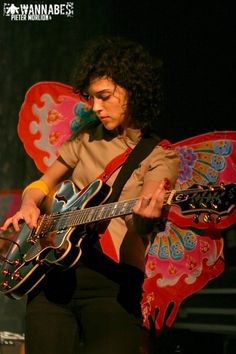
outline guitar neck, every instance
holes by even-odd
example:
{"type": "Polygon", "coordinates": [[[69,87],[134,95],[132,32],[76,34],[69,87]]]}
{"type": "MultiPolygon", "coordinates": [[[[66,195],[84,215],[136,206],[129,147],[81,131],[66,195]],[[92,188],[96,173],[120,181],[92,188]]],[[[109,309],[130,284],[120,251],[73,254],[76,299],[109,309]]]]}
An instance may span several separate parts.
{"type": "MultiPolygon", "coordinates": [[[[131,214],[136,203],[138,198],[137,198],[105,204],[78,210],[73,210],[61,213],[54,214],[50,215],[44,215],[44,220],[42,220],[45,228],[49,231],[53,231],[60,230],[87,224],[99,221],[104,221],[109,219],[131,214]]],[[[171,204],[171,201],[177,192],[174,190],[170,192],[166,192],[165,198],[164,205],[171,204]]]]}
{"type": "MultiPolygon", "coordinates": [[[[224,186],[208,187],[195,187],[185,190],[178,190],[166,191],[164,198],[163,206],[168,205],[176,205],[181,207],[182,214],[197,212],[207,212],[219,215],[223,215],[230,212],[234,209],[236,204],[235,197],[236,184],[229,184],[224,186]]],[[[84,209],[72,210],[66,212],[49,215],[44,214],[41,218],[42,227],[40,227],[40,232],[63,230],[68,228],[91,223],[98,221],[102,221],[126,215],[131,214],[138,198],[122,201],[90,207],[84,209]]]]}
{"type": "Polygon", "coordinates": [[[131,199],[129,200],[123,201],[91,207],[80,210],[75,210],[57,214],[49,216],[49,221],[50,225],[47,227],[48,231],[52,231],[57,230],[69,228],[87,224],[98,221],[102,221],[117,217],[126,215],[131,214],[137,199],[131,199]]]}

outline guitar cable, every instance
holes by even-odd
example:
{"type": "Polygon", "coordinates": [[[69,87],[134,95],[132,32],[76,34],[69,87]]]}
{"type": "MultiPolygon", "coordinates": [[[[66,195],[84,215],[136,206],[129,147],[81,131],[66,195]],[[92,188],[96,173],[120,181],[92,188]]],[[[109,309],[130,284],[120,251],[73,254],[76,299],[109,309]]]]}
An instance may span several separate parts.
{"type": "MultiPolygon", "coordinates": [[[[13,240],[11,240],[5,237],[1,237],[0,235],[0,240],[11,242],[12,244],[16,245],[19,251],[19,255],[22,261],[23,257],[23,254],[22,254],[20,245],[15,241],[13,240]]],[[[14,262],[8,260],[7,258],[0,254],[0,260],[2,260],[10,264],[13,264],[14,262]]]]}

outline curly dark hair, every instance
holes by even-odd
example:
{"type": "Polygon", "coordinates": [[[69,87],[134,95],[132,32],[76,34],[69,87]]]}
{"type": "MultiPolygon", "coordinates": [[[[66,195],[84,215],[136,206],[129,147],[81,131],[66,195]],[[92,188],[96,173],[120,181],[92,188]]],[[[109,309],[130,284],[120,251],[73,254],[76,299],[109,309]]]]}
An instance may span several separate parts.
{"type": "Polygon", "coordinates": [[[119,37],[102,37],[90,42],[80,58],[74,79],[75,82],[74,87],[75,92],[85,96],[91,80],[100,77],[108,77],[112,79],[114,83],[126,89],[128,93],[128,110],[136,127],[140,129],[144,135],[152,135],[157,133],[157,121],[163,111],[164,97],[161,82],[161,61],[153,58],[143,46],[135,42],[119,37]]]}

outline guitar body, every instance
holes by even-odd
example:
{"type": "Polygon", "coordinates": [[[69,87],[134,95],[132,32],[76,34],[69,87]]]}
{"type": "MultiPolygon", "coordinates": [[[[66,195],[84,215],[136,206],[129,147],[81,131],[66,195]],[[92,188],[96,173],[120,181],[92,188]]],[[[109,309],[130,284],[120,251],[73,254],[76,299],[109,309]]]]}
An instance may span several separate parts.
{"type": "MultiPolygon", "coordinates": [[[[51,270],[56,267],[67,269],[75,265],[81,256],[81,243],[85,236],[89,236],[87,225],[132,213],[135,204],[138,199],[131,199],[105,204],[111,193],[111,188],[98,179],[79,192],[71,181],[66,181],[62,183],[59,189],[47,197],[45,201],[45,211],[40,215],[37,227],[32,230],[24,224],[15,241],[10,241],[11,245],[6,256],[1,256],[2,263],[0,269],[0,292],[17,299],[30,292],[45,276],[51,270]]],[[[236,214],[236,184],[232,183],[227,185],[213,186],[194,185],[191,189],[178,191],[174,190],[166,192],[164,205],[172,205],[180,207],[183,215],[181,225],[186,226],[196,224],[198,228],[207,228],[222,224],[226,215],[232,214],[230,220],[234,222],[236,214]]]]}
{"type": "Polygon", "coordinates": [[[86,235],[86,227],[83,225],[63,228],[64,215],[70,216],[70,211],[73,219],[73,211],[79,210],[104,203],[110,195],[111,188],[98,179],[94,181],[83,190],[78,192],[74,184],[70,181],[63,182],[57,191],[49,195],[46,199],[44,205],[45,214],[40,216],[38,227],[32,230],[24,223],[17,237],[16,241],[12,243],[0,269],[0,291],[11,298],[18,299],[27,294],[37,286],[49,271],[59,266],[64,269],[70,268],[76,264],[81,255],[81,250],[80,245],[83,239],[86,235]],[[53,216],[53,224],[50,216],[53,216]]]}

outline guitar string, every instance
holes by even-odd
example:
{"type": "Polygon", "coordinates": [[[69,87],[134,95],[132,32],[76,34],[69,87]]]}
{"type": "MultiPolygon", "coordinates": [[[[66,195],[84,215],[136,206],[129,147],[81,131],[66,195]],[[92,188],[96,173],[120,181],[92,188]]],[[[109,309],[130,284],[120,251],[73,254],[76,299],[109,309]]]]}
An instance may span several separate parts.
{"type": "MultiPolygon", "coordinates": [[[[96,206],[83,209],[72,210],[62,213],[53,214],[49,215],[45,214],[40,216],[38,225],[36,233],[31,237],[35,238],[40,237],[44,234],[49,231],[55,231],[60,230],[67,227],[80,225],[95,221],[104,220],[108,218],[108,214],[110,218],[111,217],[119,216],[127,214],[126,209],[133,207],[138,199],[132,199],[130,200],[114,202],[109,204],[104,204],[96,206]],[[64,221],[70,220],[73,223],[68,225],[64,221]],[[59,225],[59,229],[57,228],[59,225]]],[[[164,198],[165,203],[172,192],[173,195],[171,199],[172,200],[175,194],[192,194],[198,192],[206,193],[210,193],[215,192],[216,186],[212,190],[208,188],[206,189],[192,188],[192,189],[176,191],[173,194],[173,191],[166,191],[164,198]]],[[[224,191],[224,186],[216,188],[219,190],[224,191]]],[[[20,248],[18,244],[11,240],[15,244],[20,248]]],[[[133,211],[130,209],[130,213],[133,211]]]]}
{"type": "MultiPolygon", "coordinates": [[[[38,228],[41,229],[41,234],[45,228],[49,231],[58,230],[56,226],[59,226],[61,230],[66,227],[82,225],[91,222],[104,220],[108,218],[125,215],[129,213],[125,212],[127,208],[133,207],[138,199],[132,199],[128,200],[115,202],[108,204],[104,204],[96,206],[83,209],[72,210],[60,213],[53,214],[44,216],[46,220],[43,220],[43,226],[38,228]],[[68,220],[71,222],[69,224],[63,223],[68,220]],[[115,212],[112,216],[111,211],[115,212]],[[99,211],[102,216],[99,217],[99,211]],[[121,210],[125,208],[123,212],[121,210]]],[[[192,194],[198,192],[206,193],[210,193],[215,192],[215,189],[211,190],[209,188],[205,189],[193,188],[192,189],[175,191],[174,195],[177,194],[192,194]]],[[[164,199],[164,204],[168,199],[168,198],[173,191],[166,191],[164,199]]],[[[221,191],[224,190],[222,187],[218,187],[221,191]]],[[[130,214],[132,211],[130,209],[130,214]]]]}

